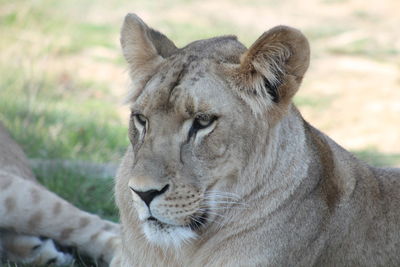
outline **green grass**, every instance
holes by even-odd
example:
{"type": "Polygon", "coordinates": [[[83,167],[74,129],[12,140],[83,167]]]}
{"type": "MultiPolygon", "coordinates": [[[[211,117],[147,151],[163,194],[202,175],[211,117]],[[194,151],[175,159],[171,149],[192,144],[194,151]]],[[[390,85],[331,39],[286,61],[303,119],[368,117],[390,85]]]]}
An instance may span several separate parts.
{"type": "Polygon", "coordinates": [[[89,175],[82,175],[82,173],[75,169],[62,167],[52,166],[55,168],[45,169],[35,169],[34,171],[38,179],[41,183],[46,185],[47,188],[63,198],[67,199],[76,206],[82,209],[90,212],[99,214],[102,217],[117,222],[118,220],[118,213],[114,204],[113,192],[113,177],[109,177],[109,179],[100,179],[97,177],[89,175]]]}
{"type": "MultiPolygon", "coordinates": [[[[29,92],[30,88],[26,88],[22,85],[17,87],[11,85],[3,87],[0,102],[1,111],[0,118],[11,131],[13,136],[23,147],[29,157],[40,158],[56,158],[86,160],[98,162],[105,162],[118,159],[125,149],[127,144],[126,129],[122,124],[115,109],[111,102],[91,97],[86,98],[80,94],[61,94],[55,90],[48,89],[56,87],[56,85],[44,80],[36,83],[34,95],[29,92]]],[[[33,80],[30,85],[35,84],[33,80]]]]}
{"type": "Polygon", "coordinates": [[[395,166],[399,166],[400,164],[400,154],[388,154],[379,152],[377,149],[373,148],[366,148],[368,149],[353,151],[353,152],[358,158],[374,166],[381,167],[395,166]]]}
{"type": "Polygon", "coordinates": [[[304,31],[305,35],[312,40],[317,40],[332,37],[346,32],[351,30],[351,28],[347,26],[347,27],[342,26],[344,25],[337,25],[333,23],[328,23],[325,25],[320,25],[312,27],[309,28],[304,31]]]}
{"type": "Polygon", "coordinates": [[[293,100],[295,104],[299,107],[310,107],[314,109],[319,110],[326,108],[330,105],[334,97],[335,96],[323,96],[325,97],[319,96],[312,96],[296,95],[293,100]]]}
{"type": "Polygon", "coordinates": [[[371,58],[380,59],[399,55],[400,51],[393,46],[388,45],[380,44],[374,39],[370,38],[363,38],[352,41],[348,44],[344,46],[330,48],[329,51],[334,54],[339,54],[356,55],[367,56],[371,58]]]}

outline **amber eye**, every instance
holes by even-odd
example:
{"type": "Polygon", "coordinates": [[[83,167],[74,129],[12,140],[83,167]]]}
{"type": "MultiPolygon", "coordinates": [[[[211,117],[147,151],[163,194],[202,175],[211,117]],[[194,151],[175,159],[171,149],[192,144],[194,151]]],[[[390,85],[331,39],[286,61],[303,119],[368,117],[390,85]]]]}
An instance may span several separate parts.
{"type": "Polygon", "coordinates": [[[193,136],[195,134],[200,130],[210,127],[217,119],[217,116],[213,115],[209,115],[201,114],[197,116],[196,116],[191,127],[189,131],[189,138],[193,136]]]}
{"type": "Polygon", "coordinates": [[[209,127],[216,119],[216,117],[214,116],[210,117],[206,116],[202,116],[195,118],[195,119],[192,127],[198,130],[209,127]]]}
{"type": "Polygon", "coordinates": [[[145,127],[147,122],[147,120],[145,116],[141,114],[133,114],[134,121],[137,126],[145,127]]]}

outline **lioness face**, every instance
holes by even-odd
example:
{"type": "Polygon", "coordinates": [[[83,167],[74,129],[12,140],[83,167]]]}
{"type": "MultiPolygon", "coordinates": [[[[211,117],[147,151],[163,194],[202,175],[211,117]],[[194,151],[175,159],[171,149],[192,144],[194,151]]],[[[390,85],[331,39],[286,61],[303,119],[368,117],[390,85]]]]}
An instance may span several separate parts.
{"type": "MultiPolygon", "coordinates": [[[[176,48],[165,36],[151,29],[135,15],[128,15],[125,20],[121,35],[121,41],[125,58],[129,64],[132,81],[131,110],[129,133],[131,144],[121,166],[117,180],[117,201],[122,214],[136,214],[140,225],[147,239],[157,245],[179,247],[182,243],[198,236],[207,225],[217,219],[220,211],[229,207],[236,199],[234,189],[241,172],[245,167],[258,141],[253,139],[256,131],[267,130],[272,125],[272,121],[258,120],[260,113],[270,112],[276,114],[278,110],[283,110],[279,103],[285,103],[294,93],[271,92],[284,85],[295,90],[299,79],[294,84],[295,77],[287,82],[283,78],[284,74],[271,69],[272,73],[259,73],[254,62],[246,58],[258,58],[250,53],[258,47],[248,50],[233,37],[222,37],[194,42],[181,49],[176,48]],[[276,73],[280,74],[279,78],[273,77],[276,73]],[[272,88],[264,88],[267,84],[272,88]],[[278,103],[276,96],[280,98],[278,103]]],[[[128,216],[122,216],[122,220],[134,220],[128,216]]],[[[271,67],[280,67],[276,61],[271,67]]],[[[274,53],[279,53],[274,45],[274,53]]],[[[287,64],[288,59],[282,58],[287,64]]]]}
{"type": "Polygon", "coordinates": [[[194,55],[190,51],[172,57],[164,62],[151,77],[143,89],[142,93],[132,103],[129,135],[135,160],[133,161],[131,175],[126,190],[130,192],[134,201],[134,206],[143,225],[146,236],[153,241],[169,243],[181,235],[183,239],[194,237],[196,231],[214,217],[215,209],[219,202],[231,200],[231,196],[219,190],[221,183],[226,184],[234,182],[241,167],[238,157],[245,157],[246,146],[251,145],[251,132],[253,127],[243,120],[243,114],[251,115],[251,109],[239,108],[239,99],[235,97],[226,83],[218,74],[220,66],[214,59],[205,59],[194,55]]]}

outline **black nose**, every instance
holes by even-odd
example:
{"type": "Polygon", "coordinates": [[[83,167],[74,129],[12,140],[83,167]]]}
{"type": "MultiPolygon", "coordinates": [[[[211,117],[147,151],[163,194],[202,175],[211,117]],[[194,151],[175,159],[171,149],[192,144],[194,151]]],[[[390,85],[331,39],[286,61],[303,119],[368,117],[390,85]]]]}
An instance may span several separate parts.
{"type": "Polygon", "coordinates": [[[165,186],[160,190],[154,190],[142,191],[138,191],[131,187],[129,188],[138,195],[146,204],[149,207],[150,204],[153,199],[157,196],[162,194],[168,190],[169,186],[168,184],[165,186]]]}

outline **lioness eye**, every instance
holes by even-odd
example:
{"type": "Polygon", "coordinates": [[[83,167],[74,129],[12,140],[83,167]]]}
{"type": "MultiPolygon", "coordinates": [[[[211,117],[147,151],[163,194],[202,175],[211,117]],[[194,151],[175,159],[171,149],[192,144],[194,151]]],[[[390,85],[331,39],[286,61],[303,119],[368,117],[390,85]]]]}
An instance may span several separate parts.
{"type": "Polygon", "coordinates": [[[140,125],[144,127],[145,126],[147,121],[146,117],[141,114],[135,114],[134,117],[135,122],[136,122],[140,125]]]}
{"type": "Polygon", "coordinates": [[[215,120],[216,122],[217,116],[199,115],[194,120],[189,132],[189,138],[194,135],[198,131],[207,128],[212,125],[215,120]]]}
{"type": "Polygon", "coordinates": [[[205,117],[207,118],[198,117],[200,118],[195,118],[194,122],[193,123],[193,127],[196,129],[201,129],[206,128],[212,124],[212,123],[215,119],[215,117],[209,118],[205,117]]]}

